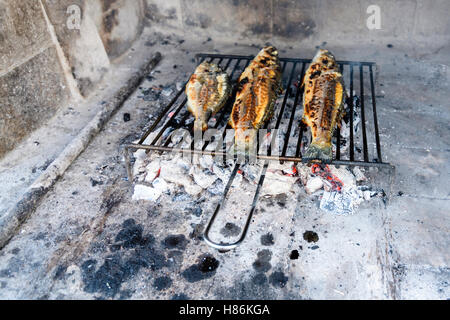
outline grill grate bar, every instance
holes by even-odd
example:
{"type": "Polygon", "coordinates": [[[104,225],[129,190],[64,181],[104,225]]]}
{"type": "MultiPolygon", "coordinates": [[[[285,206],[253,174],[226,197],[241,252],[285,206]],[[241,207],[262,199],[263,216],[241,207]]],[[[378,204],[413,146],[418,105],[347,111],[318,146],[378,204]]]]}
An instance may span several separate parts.
{"type": "Polygon", "coordinates": [[[158,134],[151,143],[151,145],[156,145],[157,142],[161,137],[165,131],[165,130],[171,126],[173,120],[183,108],[186,104],[187,103],[187,99],[186,97],[176,110],[170,117],[170,118],[159,132],[158,134]]]}
{"type": "Polygon", "coordinates": [[[378,162],[382,162],[381,148],[380,141],[378,124],[376,106],[375,91],[373,73],[372,66],[369,66],[370,78],[371,89],[372,99],[372,106],[374,122],[375,135],[377,152],[377,158],[378,162]]]}
{"type": "MultiPolygon", "coordinates": [[[[311,62],[311,59],[280,58],[282,65],[283,87],[285,88],[281,104],[275,107],[275,125],[271,128],[272,138],[268,148],[267,154],[258,153],[255,158],[265,160],[242,233],[237,241],[233,243],[216,243],[209,238],[209,233],[217,215],[226,202],[228,193],[240,167],[239,162],[235,164],[222,196],[205,230],[205,242],[218,249],[227,250],[234,248],[244,240],[251,222],[270,161],[276,160],[281,161],[306,162],[301,157],[303,145],[302,144],[304,131],[308,130],[300,119],[295,121],[297,108],[301,105],[304,89],[302,82],[307,65],[311,62]],[[275,131],[280,129],[281,122],[286,111],[287,101],[292,91],[291,86],[300,63],[301,67],[300,77],[296,77],[298,81],[295,91],[294,103],[290,108],[290,113],[286,134],[283,140],[283,147],[280,154],[272,155],[272,146],[275,141],[275,131]],[[286,156],[291,135],[298,127],[298,139],[294,156],[286,156]],[[286,80],[285,72],[289,72],[286,80]],[[292,64],[291,70],[287,67],[292,64]]],[[[336,158],[331,163],[335,165],[363,166],[368,167],[392,167],[387,163],[382,163],[378,124],[377,120],[373,68],[376,64],[372,62],[337,61],[342,74],[347,66],[349,67],[350,87],[350,96],[348,102],[350,109],[350,116],[349,159],[342,159],[340,129],[336,129],[336,158]],[[364,94],[364,67],[368,67],[369,71],[375,134],[378,158],[373,162],[369,162],[366,128],[364,94]],[[359,69],[360,75],[359,81],[361,105],[361,123],[363,139],[364,161],[355,160],[354,124],[354,112],[355,107],[353,99],[354,79],[354,67],[359,69]]],[[[187,125],[188,118],[192,116],[186,109],[181,115],[181,120],[176,122],[176,117],[181,113],[187,102],[187,96],[183,98],[181,104],[175,106],[182,96],[185,90],[186,83],[182,88],[162,111],[150,128],[136,144],[130,144],[125,147],[127,170],[130,181],[133,180],[129,156],[130,149],[140,149],[164,152],[180,152],[195,155],[227,156],[227,151],[206,151],[210,141],[205,142],[201,149],[195,149],[194,141],[188,149],[169,147],[171,140],[169,135],[157,145],[155,145],[167,130],[185,127],[193,134],[193,122],[187,125]],[[150,134],[159,126],[161,127],[150,145],[144,143],[150,134]],[[163,119],[167,121],[161,126],[163,119]]],[[[230,76],[233,83],[232,88],[232,97],[236,94],[237,87],[234,75],[241,67],[242,61],[246,62],[243,68],[247,67],[254,56],[211,54],[197,54],[197,63],[207,60],[211,62],[217,60],[219,65],[226,62],[224,69],[227,70],[233,65],[230,76]]],[[[213,127],[217,130],[222,124],[222,142],[226,135],[227,123],[223,124],[225,117],[231,113],[233,101],[231,97],[220,112],[213,127]]],[[[272,122],[268,122],[263,128],[267,128],[272,122]]]]}
{"type": "MultiPolygon", "coordinates": [[[[231,56],[235,59],[246,59],[251,60],[255,57],[252,55],[237,55],[215,54],[210,54],[200,53],[196,55],[197,58],[201,57],[202,58],[208,57],[221,58],[228,58],[231,56]]],[[[357,66],[362,65],[368,66],[372,65],[376,65],[376,63],[375,62],[353,61],[341,60],[337,60],[339,61],[335,61],[339,64],[346,65],[353,65],[357,66]]],[[[312,60],[312,59],[290,58],[280,58],[280,61],[285,62],[291,62],[304,63],[309,64],[312,60]]]]}
{"type": "Polygon", "coordinates": [[[350,65],[350,97],[349,101],[350,107],[350,145],[349,149],[350,153],[350,161],[354,161],[354,112],[353,91],[353,65],[350,65]]]}
{"type": "MultiPolygon", "coordinates": [[[[299,131],[299,136],[298,138],[295,156],[297,158],[301,156],[301,145],[303,137],[303,133],[305,129],[305,125],[302,120],[301,122],[300,120],[299,131]]],[[[300,80],[302,84],[303,80],[305,73],[306,64],[304,62],[302,65],[302,70],[300,80]]],[[[300,85],[300,90],[298,90],[298,93],[303,97],[304,86],[302,85],[300,85]]]]}
{"type": "MultiPolygon", "coordinates": [[[[183,92],[181,89],[166,107],[160,114],[157,118],[153,124],[143,136],[139,141],[138,144],[143,144],[147,138],[156,128],[161,121],[167,114],[178,99],[182,94],[183,92]]],[[[183,85],[186,86],[187,82],[183,85]]]]}
{"type": "Polygon", "coordinates": [[[364,161],[369,163],[368,156],[367,135],[366,131],[365,110],[364,88],[364,83],[363,76],[364,72],[363,67],[362,65],[359,66],[360,80],[360,89],[361,109],[361,121],[362,127],[363,147],[363,151],[364,161]]]}
{"type": "MultiPolygon", "coordinates": [[[[340,135],[341,135],[340,131],[340,127],[338,126],[336,129],[336,160],[340,160],[341,156],[341,152],[340,148],[341,142],[340,135]]],[[[343,74],[344,68],[343,64],[339,64],[340,73],[343,74]]]]}

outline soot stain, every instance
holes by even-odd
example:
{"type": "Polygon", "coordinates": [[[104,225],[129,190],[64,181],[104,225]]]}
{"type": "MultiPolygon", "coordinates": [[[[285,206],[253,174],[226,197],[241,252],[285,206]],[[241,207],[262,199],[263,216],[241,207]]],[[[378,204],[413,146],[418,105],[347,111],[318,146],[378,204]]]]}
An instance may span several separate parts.
{"type": "Polygon", "coordinates": [[[272,252],[266,249],[259,252],[258,252],[257,256],[257,260],[254,261],[253,266],[253,267],[257,272],[262,273],[266,272],[270,270],[272,266],[271,267],[270,261],[272,256],[272,252]]]}
{"type": "Polygon", "coordinates": [[[172,267],[176,267],[177,265],[181,265],[183,261],[183,256],[184,252],[182,251],[176,250],[172,250],[167,253],[167,256],[169,268],[172,267]]]}
{"type": "Polygon", "coordinates": [[[59,265],[56,269],[53,279],[55,280],[59,280],[63,279],[67,269],[67,266],[65,265],[59,265]]]}
{"type": "Polygon", "coordinates": [[[117,235],[115,239],[115,244],[116,252],[107,256],[101,266],[97,268],[98,261],[93,259],[88,260],[81,264],[82,280],[84,284],[84,291],[90,293],[98,293],[102,294],[104,298],[114,298],[120,291],[121,285],[132,278],[143,268],[156,271],[168,266],[168,263],[164,255],[161,251],[154,247],[154,238],[151,234],[143,235],[143,227],[139,225],[132,219],[128,219],[123,223],[122,228],[117,235]]]}
{"type": "Polygon", "coordinates": [[[94,187],[98,185],[102,185],[105,183],[102,181],[98,181],[92,178],[90,178],[90,180],[92,187],[94,187]]]}
{"type": "Polygon", "coordinates": [[[165,290],[171,287],[172,283],[172,279],[171,278],[166,276],[161,276],[163,277],[159,277],[154,280],[154,284],[153,285],[156,290],[161,291],[165,290]]]}
{"type": "Polygon", "coordinates": [[[301,36],[302,38],[306,38],[313,34],[316,26],[314,22],[310,19],[305,19],[303,22],[301,17],[299,17],[294,21],[289,21],[293,19],[291,19],[287,18],[283,19],[283,23],[274,23],[273,27],[273,31],[275,35],[284,37],[288,38],[292,38],[301,36]],[[299,24],[299,20],[301,21],[299,24]]]}
{"type": "Polygon", "coordinates": [[[287,200],[287,195],[285,194],[280,194],[276,196],[275,199],[278,205],[283,208],[286,206],[287,200]]]}
{"type": "Polygon", "coordinates": [[[266,272],[270,270],[272,266],[271,266],[270,262],[258,260],[256,260],[253,264],[253,268],[258,272],[266,272]]]}
{"type": "Polygon", "coordinates": [[[185,249],[187,245],[188,241],[184,235],[180,234],[178,235],[170,235],[165,238],[162,242],[163,247],[167,249],[174,249],[185,250],[185,249]]]}
{"type": "Polygon", "coordinates": [[[257,255],[259,260],[266,261],[270,261],[272,257],[272,252],[270,250],[266,249],[259,251],[257,255]]]}
{"type": "Polygon", "coordinates": [[[152,245],[156,239],[151,235],[143,236],[143,227],[135,223],[134,219],[129,219],[124,221],[122,226],[122,230],[120,230],[115,239],[116,245],[118,244],[124,248],[134,248],[138,246],[145,246],[152,245]]]}
{"type": "Polygon", "coordinates": [[[202,215],[203,211],[200,207],[197,207],[195,208],[190,212],[194,215],[198,217],[200,217],[202,215]]]}
{"type": "Polygon", "coordinates": [[[293,260],[297,260],[299,258],[299,254],[298,250],[292,250],[290,255],[290,259],[293,260]]]}
{"type": "Polygon", "coordinates": [[[199,262],[191,266],[182,272],[182,276],[188,281],[192,283],[212,277],[216,272],[216,270],[219,266],[219,261],[213,256],[209,254],[205,254],[199,257],[199,262]]]}
{"type": "Polygon", "coordinates": [[[112,11],[105,16],[103,23],[104,29],[106,33],[111,33],[111,32],[115,26],[116,26],[119,24],[118,19],[118,11],[115,9],[113,9],[112,11]]]}
{"type": "Polygon", "coordinates": [[[270,31],[270,27],[268,23],[255,23],[248,26],[248,30],[250,30],[253,34],[257,35],[269,33],[270,31]]]}
{"type": "Polygon", "coordinates": [[[43,232],[39,232],[36,236],[35,238],[34,236],[34,240],[42,240],[46,239],[47,235],[47,233],[43,232]]]}
{"type": "Polygon", "coordinates": [[[216,290],[216,295],[222,297],[223,299],[242,300],[270,300],[275,299],[277,295],[273,288],[268,285],[267,277],[263,274],[256,274],[255,276],[246,280],[244,276],[240,277],[235,281],[231,287],[221,287],[219,286],[216,290]]]}
{"type": "Polygon", "coordinates": [[[227,237],[231,237],[239,235],[241,231],[241,228],[235,224],[229,222],[225,224],[225,226],[221,229],[220,233],[224,236],[227,237]]]}
{"type": "Polygon", "coordinates": [[[182,293],[178,294],[176,294],[172,296],[171,300],[190,300],[188,296],[186,294],[182,293]]]}
{"type": "Polygon", "coordinates": [[[252,278],[252,282],[257,285],[259,286],[263,286],[263,285],[267,284],[268,280],[265,274],[263,273],[258,273],[252,278]]]}
{"type": "Polygon", "coordinates": [[[134,292],[133,290],[122,290],[121,292],[120,290],[119,300],[126,300],[131,298],[134,292]]]}
{"type": "Polygon", "coordinates": [[[288,277],[285,276],[283,272],[279,271],[275,271],[270,275],[269,280],[272,285],[276,287],[283,288],[285,287],[288,280],[288,277]]]}
{"type": "Polygon", "coordinates": [[[317,233],[313,231],[306,231],[303,235],[304,240],[306,240],[308,242],[317,242],[319,239],[319,237],[317,233]]]}
{"type": "Polygon", "coordinates": [[[268,233],[261,236],[261,244],[265,246],[270,246],[274,245],[274,238],[272,234],[270,233],[268,233]]]}

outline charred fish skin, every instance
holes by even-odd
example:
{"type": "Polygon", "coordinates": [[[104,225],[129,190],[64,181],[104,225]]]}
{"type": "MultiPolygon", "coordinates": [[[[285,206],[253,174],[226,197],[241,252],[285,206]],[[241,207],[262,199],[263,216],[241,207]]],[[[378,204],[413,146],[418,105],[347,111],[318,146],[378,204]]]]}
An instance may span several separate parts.
{"type": "Polygon", "coordinates": [[[303,158],[307,160],[320,160],[324,162],[330,162],[332,159],[332,146],[331,142],[336,126],[340,126],[340,123],[343,116],[343,109],[345,94],[343,78],[340,72],[334,56],[327,50],[320,49],[314,58],[304,77],[304,91],[303,102],[304,108],[302,121],[311,128],[312,141],[303,158]]]}
{"type": "Polygon", "coordinates": [[[267,46],[261,50],[239,77],[238,82],[235,102],[231,114],[229,122],[230,126],[235,130],[235,142],[236,152],[241,153],[245,153],[249,150],[254,150],[258,130],[270,119],[273,113],[276,99],[282,90],[281,81],[281,68],[277,49],[272,46],[267,46]]]}
{"type": "Polygon", "coordinates": [[[202,62],[196,69],[194,73],[189,80],[186,86],[187,103],[188,111],[192,113],[195,118],[194,125],[194,131],[204,131],[207,129],[207,125],[209,118],[223,107],[230,96],[231,90],[230,80],[228,74],[215,64],[207,62],[202,62]]]}

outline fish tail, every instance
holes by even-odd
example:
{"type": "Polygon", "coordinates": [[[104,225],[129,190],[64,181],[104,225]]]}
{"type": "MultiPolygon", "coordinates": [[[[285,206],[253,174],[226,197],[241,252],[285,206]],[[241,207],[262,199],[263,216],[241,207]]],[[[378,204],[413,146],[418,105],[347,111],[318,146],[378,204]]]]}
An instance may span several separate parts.
{"type": "Polygon", "coordinates": [[[303,158],[307,160],[321,160],[325,162],[331,162],[332,158],[332,148],[331,144],[321,143],[317,141],[313,141],[308,148],[303,158]]]}
{"type": "Polygon", "coordinates": [[[207,123],[202,119],[201,118],[197,118],[194,122],[194,131],[206,131],[207,127],[207,123]]]}
{"type": "Polygon", "coordinates": [[[253,129],[236,129],[235,138],[235,150],[237,154],[246,155],[246,154],[250,155],[251,153],[255,152],[255,150],[257,139],[257,131],[259,130],[253,129]]]}

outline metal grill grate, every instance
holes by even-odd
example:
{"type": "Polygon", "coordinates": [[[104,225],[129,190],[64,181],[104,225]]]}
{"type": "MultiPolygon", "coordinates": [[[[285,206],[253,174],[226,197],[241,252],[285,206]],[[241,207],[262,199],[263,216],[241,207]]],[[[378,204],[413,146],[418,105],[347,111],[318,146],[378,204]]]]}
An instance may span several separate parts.
{"type": "MultiPolygon", "coordinates": [[[[382,157],[376,109],[374,74],[375,63],[371,62],[337,61],[343,75],[346,87],[350,90],[347,102],[349,109],[347,120],[349,127],[349,138],[342,139],[340,130],[336,130],[334,141],[336,148],[331,164],[338,165],[381,167],[393,168],[390,164],[382,162],[382,157]],[[360,117],[361,130],[355,126],[355,116],[357,112],[360,117]],[[341,152],[343,141],[349,143],[348,150],[345,154],[341,152]],[[367,109],[366,99],[371,101],[371,114],[367,109]],[[364,93],[370,91],[370,97],[365,97],[364,93]],[[369,145],[373,146],[373,151],[369,153],[369,145]],[[356,72],[360,77],[355,77],[356,72]]],[[[302,103],[303,89],[300,84],[311,59],[279,58],[282,66],[284,92],[275,108],[275,113],[268,130],[278,129],[283,119],[287,122],[285,135],[280,154],[270,155],[270,148],[266,154],[257,154],[256,157],[265,161],[253,199],[252,206],[239,240],[233,243],[218,243],[211,240],[208,235],[215,219],[226,199],[228,192],[239,169],[240,164],[236,163],[222,197],[205,230],[204,239],[210,245],[218,249],[227,250],[234,248],[244,240],[254,212],[264,180],[269,161],[281,161],[306,162],[302,157],[302,153],[306,149],[305,136],[309,129],[296,116],[303,108],[302,103]],[[293,141],[296,145],[290,153],[288,146],[293,141]],[[293,104],[287,103],[289,97],[293,98],[293,104]]],[[[195,154],[218,156],[226,156],[226,152],[210,151],[206,150],[208,142],[200,149],[195,149],[193,141],[189,149],[170,147],[170,136],[164,137],[164,133],[171,129],[186,128],[193,134],[193,122],[188,120],[193,117],[186,109],[187,98],[184,92],[186,83],[164,109],[149,129],[142,137],[137,144],[130,144],[125,147],[126,153],[126,163],[129,180],[133,180],[130,162],[130,150],[143,149],[164,152],[184,152],[195,154]],[[149,135],[158,129],[158,133],[150,144],[144,144],[149,135]]],[[[242,70],[247,66],[254,57],[250,56],[211,54],[196,54],[198,64],[206,59],[219,65],[228,72],[234,85],[242,70]]],[[[226,136],[227,120],[232,110],[234,90],[233,95],[224,107],[216,115],[216,122],[212,128],[222,130],[222,137],[226,136]]]]}

